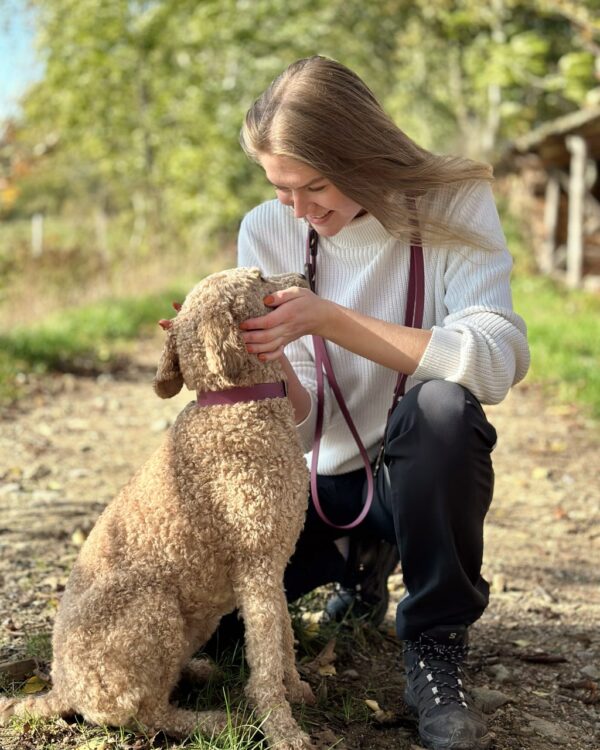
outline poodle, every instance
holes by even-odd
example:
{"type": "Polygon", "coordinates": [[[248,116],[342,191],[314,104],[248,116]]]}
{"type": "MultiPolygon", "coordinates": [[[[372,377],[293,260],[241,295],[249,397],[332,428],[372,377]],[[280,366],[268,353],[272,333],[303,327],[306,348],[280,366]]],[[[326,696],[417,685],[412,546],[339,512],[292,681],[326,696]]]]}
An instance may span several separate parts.
{"type": "Polygon", "coordinates": [[[79,714],[92,723],[141,728],[182,738],[197,730],[210,735],[227,724],[223,712],[186,710],[169,702],[171,692],[185,670],[205,677],[210,665],[191,656],[213,635],[222,616],[238,608],[245,622],[246,655],[251,670],[245,693],[263,718],[264,735],[279,750],[308,750],[312,744],[293,718],[288,701],[314,701],[309,685],[300,679],[295,663],[292,628],[283,586],[283,574],[304,522],[308,499],[308,471],[296,430],[292,406],[285,394],[282,368],[278,362],[263,363],[247,352],[238,327],[244,319],[267,313],[262,298],[276,290],[307,284],[299,273],[263,278],[256,268],[240,268],[212,274],[192,289],[174,319],[162,322],[167,334],[154,383],[155,392],[164,399],[176,395],[184,384],[199,395],[181,411],[162,444],[102,513],[81,550],[68,581],[57,615],[53,636],[52,690],[42,697],[0,698],[0,716],[79,714]],[[267,383],[267,396],[261,398],[252,387],[267,383]],[[250,400],[229,399],[229,395],[245,394],[250,400]]]}

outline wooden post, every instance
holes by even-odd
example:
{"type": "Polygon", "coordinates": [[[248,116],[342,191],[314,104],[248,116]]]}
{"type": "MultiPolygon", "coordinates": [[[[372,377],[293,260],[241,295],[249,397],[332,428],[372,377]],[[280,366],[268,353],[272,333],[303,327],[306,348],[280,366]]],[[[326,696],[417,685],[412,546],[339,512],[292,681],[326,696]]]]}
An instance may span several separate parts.
{"type": "Polygon", "coordinates": [[[567,136],[566,141],[567,148],[571,154],[570,167],[568,220],[567,265],[566,282],[571,289],[581,286],[582,280],[584,241],[583,227],[584,223],[585,189],[586,191],[585,177],[587,158],[587,145],[585,139],[580,136],[567,136]]]}
{"type": "Polygon", "coordinates": [[[43,250],[43,214],[37,213],[32,216],[31,229],[31,256],[38,259],[42,254],[43,250]]]}
{"type": "Polygon", "coordinates": [[[545,233],[542,254],[540,260],[540,270],[544,273],[550,275],[555,269],[556,261],[555,256],[557,236],[557,230],[560,206],[560,182],[557,174],[550,172],[546,187],[544,209],[544,223],[545,233]]]}
{"type": "Polygon", "coordinates": [[[94,216],[95,225],[96,243],[102,263],[106,266],[109,262],[108,231],[108,220],[107,215],[104,209],[104,205],[101,203],[95,207],[94,216]]]}

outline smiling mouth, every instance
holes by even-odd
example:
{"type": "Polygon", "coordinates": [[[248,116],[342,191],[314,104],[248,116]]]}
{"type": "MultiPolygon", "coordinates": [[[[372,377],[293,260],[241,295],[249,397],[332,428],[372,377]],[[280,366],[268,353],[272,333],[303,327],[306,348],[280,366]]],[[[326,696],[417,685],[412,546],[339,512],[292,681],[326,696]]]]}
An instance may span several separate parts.
{"type": "Polygon", "coordinates": [[[326,212],[320,216],[309,216],[307,217],[309,221],[320,221],[324,219],[329,216],[332,212],[331,210],[326,212]]]}

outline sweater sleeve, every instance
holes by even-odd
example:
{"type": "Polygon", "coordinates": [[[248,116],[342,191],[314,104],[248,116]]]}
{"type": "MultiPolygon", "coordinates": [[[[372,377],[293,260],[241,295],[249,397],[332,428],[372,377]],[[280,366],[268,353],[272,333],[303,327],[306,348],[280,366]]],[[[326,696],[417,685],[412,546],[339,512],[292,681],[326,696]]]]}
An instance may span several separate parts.
{"type": "MultiPolygon", "coordinates": [[[[286,253],[276,250],[290,245],[289,238],[282,236],[286,229],[272,220],[277,208],[269,204],[263,204],[252,211],[243,219],[238,236],[237,256],[238,266],[249,266],[258,267],[265,276],[298,270],[298,262],[286,257],[286,253]]],[[[306,453],[311,450],[315,431],[317,412],[317,388],[313,346],[311,337],[305,336],[287,345],[284,352],[301,383],[310,395],[311,405],[309,413],[304,420],[296,425],[301,442],[306,453]]],[[[332,399],[326,378],[324,392],[324,432],[330,420],[332,399]]]]}
{"type": "Polygon", "coordinates": [[[419,380],[443,379],[459,383],[472,391],[481,402],[491,404],[498,403],[505,397],[510,387],[524,378],[529,366],[529,354],[524,321],[513,311],[510,278],[512,259],[507,248],[490,186],[485,182],[465,190],[457,199],[451,218],[488,238],[499,248],[492,250],[470,247],[459,248],[448,253],[444,277],[446,314],[441,325],[432,327],[432,336],[413,377],[419,380]]]}

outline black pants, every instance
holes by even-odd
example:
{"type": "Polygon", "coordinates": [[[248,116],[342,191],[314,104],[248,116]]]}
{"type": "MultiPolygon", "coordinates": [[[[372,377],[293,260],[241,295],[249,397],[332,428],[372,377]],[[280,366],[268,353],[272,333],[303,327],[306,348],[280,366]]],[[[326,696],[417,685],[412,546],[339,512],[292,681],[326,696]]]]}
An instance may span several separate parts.
{"type": "MultiPolygon", "coordinates": [[[[489,586],[480,574],[483,550],[483,523],[492,498],[494,478],[490,454],[495,444],[496,434],[475,397],[462,386],[444,381],[429,381],[413,388],[402,398],[391,417],[385,448],[385,465],[379,471],[374,501],[368,516],[352,534],[374,536],[398,545],[406,594],[397,607],[397,632],[400,639],[414,639],[423,631],[438,625],[471,624],[481,616],[488,602],[489,586]]],[[[305,526],[285,575],[285,587],[290,601],[326,583],[345,580],[346,564],[333,541],[349,533],[329,527],[317,515],[311,502],[305,526]]],[[[319,498],[327,517],[339,524],[349,523],[358,515],[366,493],[365,471],[361,469],[344,475],[318,477],[319,498]]]]}

